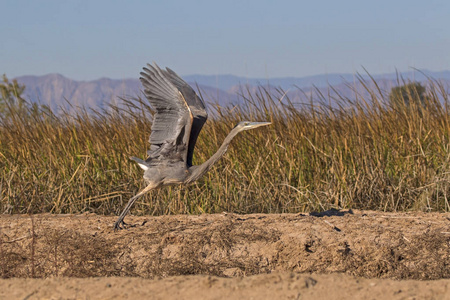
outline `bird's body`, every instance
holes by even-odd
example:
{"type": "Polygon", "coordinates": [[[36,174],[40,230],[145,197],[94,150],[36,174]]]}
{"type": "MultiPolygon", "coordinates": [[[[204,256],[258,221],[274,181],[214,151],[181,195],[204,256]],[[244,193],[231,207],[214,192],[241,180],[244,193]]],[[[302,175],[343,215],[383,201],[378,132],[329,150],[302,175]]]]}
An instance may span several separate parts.
{"type": "Polygon", "coordinates": [[[130,158],[135,160],[144,171],[144,178],[148,186],[132,197],[114,225],[115,229],[120,229],[124,218],[137,198],[151,190],[167,185],[190,184],[198,179],[211,168],[214,163],[225,153],[232,139],[241,131],[271,124],[267,122],[241,122],[232,129],[217,152],[201,165],[193,166],[192,162],[193,152],[197,138],[207,118],[204,102],[197,95],[193,89],[173,71],[169,69],[163,70],[156,66],[148,65],[141,74],[141,79],[144,89],[144,94],[156,112],[153,117],[152,130],[149,141],[151,146],[147,153],[149,157],[145,160],[134,157],[130,158]]]}

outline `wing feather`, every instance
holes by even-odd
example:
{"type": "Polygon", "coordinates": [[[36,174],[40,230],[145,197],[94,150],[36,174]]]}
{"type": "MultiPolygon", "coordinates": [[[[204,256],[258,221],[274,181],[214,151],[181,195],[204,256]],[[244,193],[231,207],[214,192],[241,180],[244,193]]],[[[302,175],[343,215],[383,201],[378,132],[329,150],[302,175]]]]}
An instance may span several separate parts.
{"type": "Polygon", "coordinates": [[[195,144],[199,134],[202,128],[208,117],[204,101],[197,95],[191,86],[187,83],[173,71],[167,67],[166,70],[161,70],[171,82],[179,91],[183,96],[192,114],[193,119],[192,126],[189,137],[188,149],[187,154],[187,162],[188,166],[192,166],[192,161],[195,144]]]}
{"type": "Polygon", "coordinates": [[[188,149],[189,139],[191,131],[193,117],[188,104],[179,90],[172,82],[165,72],[160,69],[157,65],[153,66],[148,64],[141,73],[140,79],[143,85],[145,95],[156,112],[153,118],[152,129],[149,141],[152,145],[149,152],[149,158],[145,161],[150,164],[154,160],[183,161],[187,163],[188,149]]]}

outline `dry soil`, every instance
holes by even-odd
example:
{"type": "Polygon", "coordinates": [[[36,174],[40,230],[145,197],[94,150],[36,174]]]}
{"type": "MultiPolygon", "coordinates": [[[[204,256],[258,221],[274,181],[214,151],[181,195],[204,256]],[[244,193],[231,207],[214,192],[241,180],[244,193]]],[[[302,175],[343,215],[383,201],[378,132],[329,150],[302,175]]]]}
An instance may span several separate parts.
{"type": "Polygon", "coordinates": [[[352,298],[367,299],[450,299],[450,213],[388,213],[368,211],[328,211],[323,213],[266,215],[262,214],[242,215],[226,214],[191,216],[185,215],[153,217],[127,216],[128,229],[113,232],[114,217],[91,214],[75,215],[0,215],[0,283],[0,299],[111,299],[115,298],[194,299],[309,299],[348,299],[352,298]]]}

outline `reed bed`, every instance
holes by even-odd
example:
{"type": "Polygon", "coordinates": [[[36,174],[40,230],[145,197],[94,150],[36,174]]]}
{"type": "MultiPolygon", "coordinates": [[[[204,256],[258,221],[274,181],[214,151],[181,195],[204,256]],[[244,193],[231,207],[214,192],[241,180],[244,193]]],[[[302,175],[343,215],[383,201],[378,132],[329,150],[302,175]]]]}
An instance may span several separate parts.
{"type": "MultiPolygon", "coordinates": [[[[236,137],[223,159],[197,183],[187,186],[161,188],[143,197],[135,204],[132,213],[141,215],[190,214],[229,212],[244,213],[293,213],[347,208],[389,211],[450,211],[448,196],[450,192],[449,112],[447,91],[443,85],[431,79],[427,83],[426,105],[420,107],[412,105],[402,108],[390,104],[387,94],[373,81],[368,83],[360,78],[359,85],[365,87],[362,92],[351,86],[353,97],[345,97],[335,90],[325,96],[319,89],[312,93],[305,93],[304,99],[293,103],[285,91],[261,86],[254,90],[242,88],[243,105],[236,107],[208,106],[210,117],[199,137],[193,163],[200,164],[214,153],[233,126],[241,120],[271,121],[273,125],[242,133],[236,137]]],[[[100,214],[118,214],[130,197],[144,187],[141,169],[128,158],[132,155],[145,158],[151,126],[152,110],[143,99],[126,99],[119,105],[100,111],[78,109],[55,114],[48,110],[26,108],[27,112],[9,107],[8,114],[0,119],[0,213],[73,213],[92,212],[100,214]]]]}

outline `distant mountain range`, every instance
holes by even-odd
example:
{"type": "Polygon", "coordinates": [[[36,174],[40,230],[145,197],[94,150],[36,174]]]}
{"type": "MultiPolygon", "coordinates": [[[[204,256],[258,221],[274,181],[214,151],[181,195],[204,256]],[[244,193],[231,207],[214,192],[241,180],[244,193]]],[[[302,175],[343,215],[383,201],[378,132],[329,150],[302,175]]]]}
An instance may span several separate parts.
{"type": "MultiPolygon", "coordinates": [[[[358,82],[356,74],[336,73],[296,78],[298,77],[268,78],[248,78],[229,75],[193,75],[183,76],[184,80],[196,88],[198,86],[205,100],[209,102],[213,102],[223,106],[242,103],[243,99],[241,95],[249,92],[254,93],[259,85],[273,91],[277,88],[284,90],[292,101],[305,101],[305,96],[310,95],[313,88],[317,88],[323,93],[327,94],[330,90],[330,86],[342,95],[351,98],[354,93],[347,85],[355,86],[357,90],[362,89],[362,85],[358,82]]],[[[70,110],[73,107],[82,106],[97,109],[105,108],[111,103],[118,104],[121,98],[128,98],[142,96],[141,85],[138,79],[124,79],[120,80],[105,78],[89,81],[78,81],[67,78],[59,74],[49,74],[41,76],[21,76],[16,78],[18,82],[25,85],[25,98],[33,102],[39,102],[50,106],[54,111],[58,111],[62,107],[70,110]]],[[[392,87],[397,85],[398,78],[422,82],[427,80],[427,76],[446,83],[450,83],[450,71],[434,72],[426,71],[415,71],[383,74],[372,76],[378,85],[387,91],[392,87]]],[[[373,84],[369,75],[365,74],[360,77],[371,85],[373,84]]]]}

